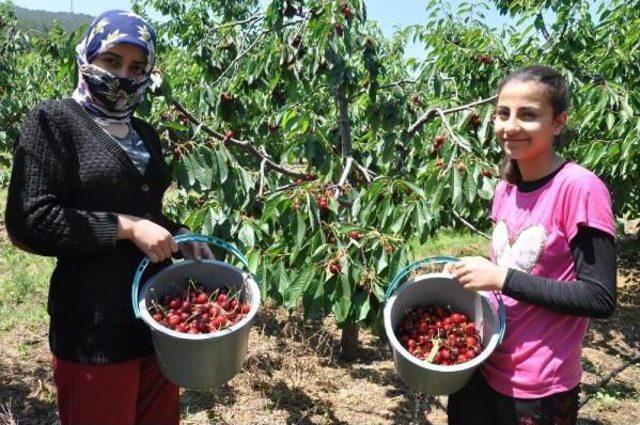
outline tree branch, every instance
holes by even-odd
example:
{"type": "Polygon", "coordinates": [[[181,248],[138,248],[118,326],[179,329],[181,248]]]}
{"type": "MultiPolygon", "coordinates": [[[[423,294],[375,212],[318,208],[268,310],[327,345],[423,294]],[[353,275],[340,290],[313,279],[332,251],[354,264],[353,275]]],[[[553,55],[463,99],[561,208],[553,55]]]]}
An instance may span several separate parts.
{"type": "Polygon", "coordinates": [[[339,181],[338,186],[340,189],[345,183],[350,170],[353,163],[353,159],[352,157],[348,157],[346,163],[345,168],[339,181]]]}
{"type": "Polygon", "coordinates": [[[14,27],[10,27],[6,32],[6,36],[5,40],[2,45],[2,47],[0,50],[0,58],[3,57],[6,49],[9,44],[12,41],[13,33],[16,33],[14,27]]]}
{"type": "Polygon", "coordinates": [[[539,13],[536,17],[536,21],[538,21],[540,26],[541,31],[546,42],[548,43],[551,41],[551,37],[546,27],[542,13],[539,13]]]}
{"type": "Polygon", "coordinates": [[[209,85],[211,86],[216,85],[228,72],[234,65],[256,46],[259,40],[265,35],[271,32],[300,23],[304,24],[307,19],[314,14],[314,10],[310,10],[303,19],[298,20],[285,23],[277,27],[265,29],[257,35],[255,40],[246,49],[236,56],[226,69],[222,72],[214,82],[209,85]]]}
{"type": "Polygon", "coordinates": [[[345,167],[342,174],[337,186],[336,195],[337,199],[340,195],[341,189],[342,189],[345,183],[352,166],[353,162],[353,158],[350,156],[348,156],[346,162],[345,167]]]}
{"type": "Polygon", "coordinates": [[[226,23],[210,29],[205,36],[205,37],[222,29],[235,26],[253,22],[259,20],[264,19],[265,15],[264,13],[258,13],[244,20],[226,23]]]}
{"type": "Polygon", "coordinates": [[[472,152],[470,148],[461,143],[457,136],[451,127],[447,118],[443,111],[439,108],[435,108],[436,113],[440,115],[443,123],[445,126],[451,137],[458,146],[462,149],[468,152],[472,152]]]}
{"type": "MultiPolygon", "coordinates": [[[[396,87],[401,88],[402,85],[407,84],[413,84],[417,83],[417,80],[405,79],[385,84],[379,86],[377,90],[382,90],[387,88],[396,87]]],[[[352,100],[357,97],[366,92],[369,89],[363,88],[365,89],[361,89],[357,92],[349,97],[349,100],[352,100]]]]}
{"type": "Polygon", "coordinates": [[[598,390],[607,385],[610,380],[628,367],[636,363],[640,362],[640,354],[637,354],[620,366],[615,369],[603,378],[596,384],[591,392],[587,395],[579,402],[578,409],[584,406],[598,391],[598,390]]]}
{"type": "MultiPolygon", "coordinates": [[[[240,147],[256,158],[265,161],[265,165],[270,168],[283,174],[296,178],[308,179],[308,174],[292,171],[274,162],[267,156],[256,149],[250,142],[233,139],[229,139],[229,141],[232,145],[240,147]]],[[[178,101],[172,98],[171,103],[192,122],[201,127],[201,129],[218,140],[224,140],[227,138],[224,135],[214,130],[199,120],[178,101]]]]}
{"type": "Polygon", "coordinates": [[[480,234],[480,235],[489,240],[491,239],[490,236],[485,233],[481,231],[461,217],[454,209],[452,209],[453,215],[464,225],[476,233],[480,234]]]}
{"type": "Polygon", "coordinates": [[[344,84],[340,84],[335,91],[335,96],[338,115],[338,125],[340,130],[342,153],[343,157],[350,157],[352,152],[351,145],[351,136],[348,109],[348,104],[344,84]]]}
{"type": "Polygon", "coordinates": [[[440,111],[443,115],[447,115],[453,113],[472,108],[479,105],[488,103],[492,102],[497,99],[497,95],[489,98],[480,100],[456,107],[444,110],[438,107],[435,107],[430,109],[418,119],[415,123],[411,125],[407,131],[409,137],[413,137],[418,130],[427,122],[435,116],[440,111]]]}
{"type": "Polygon", "coordinates": [[[265,166],[266,162],[264,158],[261,162],[260,169],[260,183],[258,197],[262,196],[264,189],[265,170],[265,166]]]}
{"type": "Polygon", "coordinates": [[[211,85],[212,86],[216,85],[228,72],[236,63],[250,51],[251,51],[266,32],[261,32],[252,43],[249,47],[235,57],[233,61],[229,65],[218,77],[211,85]]]}
{"type": "Polygon", "coordinates": [[[369,175],[370,173],[375,175],[375,174],[354,160],[355,161],[353,161],[356,167],[361,173],[364,177],[368,184],[371,184],[371,178],[369,175]]]}

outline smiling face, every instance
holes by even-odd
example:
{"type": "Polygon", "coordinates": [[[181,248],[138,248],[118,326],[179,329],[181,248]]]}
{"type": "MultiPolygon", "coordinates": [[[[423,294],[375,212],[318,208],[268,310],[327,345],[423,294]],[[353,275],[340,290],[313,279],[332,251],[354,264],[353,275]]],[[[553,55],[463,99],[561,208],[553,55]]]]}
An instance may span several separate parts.
{"type": "Polygon", "coordinates": [[[523,162],[536,162],[554,157],[553,139],[560,134],[567,120],[567,111],[562,112],[556,115],[546,94],[544,85],[534,81],[523,82],[515,80],[508,83],[501,90],[498,99],[495,117],[495,133],[505,152],[510,158],[518,161],[519,165],[523,162]]]}
{"type": "Polygon", "coordinates": [[[115,45],[95,58],[91,63],[119,77],[126,78],[137,78],[145,74],[147,60],[144,51],[141,47],[130,44],[123,43],[115,45]]]}

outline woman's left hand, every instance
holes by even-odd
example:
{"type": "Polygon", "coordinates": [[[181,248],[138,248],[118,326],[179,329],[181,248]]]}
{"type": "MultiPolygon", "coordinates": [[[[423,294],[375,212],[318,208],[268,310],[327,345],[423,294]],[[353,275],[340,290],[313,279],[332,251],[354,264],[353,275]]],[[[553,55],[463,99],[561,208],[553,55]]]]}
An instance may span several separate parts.
{"type": "Polygon", "coordinates": [[[462,257],[460,261],[455,263],[451,263],[448,271],[463,285],[465,289],[478,290],[502,290],[507,274],[507,270],[499,267],[484,257],[462,257]]]}
{"type": "MultiPolygon", "coordinates": [[[[208,244],[201,242],[193,242],[183,243],[178,244],[180,251],[184,258],[189,260],[193,259],[197,260],[206,259],[216,259],[212,252],[208,244]]],[[[180,228],[176,234],[179,235],[191,233],[190,229],[184,228],[180,228]]]]}

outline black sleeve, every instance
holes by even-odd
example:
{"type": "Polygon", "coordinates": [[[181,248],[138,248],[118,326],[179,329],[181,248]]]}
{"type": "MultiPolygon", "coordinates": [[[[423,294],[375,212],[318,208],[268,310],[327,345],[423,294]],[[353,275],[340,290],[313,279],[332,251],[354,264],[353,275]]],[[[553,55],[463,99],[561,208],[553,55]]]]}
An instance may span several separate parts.
{"type": "Polygon", "coordinates": [[[610,234],[591,227],[580,227],[578,233],[570,243],[574,259],[577,275],[577,280],[572,282],[555,280],[532,275],[513,269],[509,269],[503,288],[504,294],[520,301],[540,306],[556,312],[572,315],[593,318],[606,318],[612,314],[616,303],[616,263],[615,240],[610,234]]]}
{"type": "Polygon", "coordinates": [[[28,114],[23,124],[18,143],[14,150],[11,179],[9,186],[5,217],[7,230],[17,245],[37,254],[52,256],[68,256],[110,252],[115,251],[117,238],[117,215],[111,212],[89,211],[68,207],[67,192],[69,178],[69,156],[63,142],[65,138],[60,125],[52,120],[57,110],[47,104],[36,109],[28,114]]]}

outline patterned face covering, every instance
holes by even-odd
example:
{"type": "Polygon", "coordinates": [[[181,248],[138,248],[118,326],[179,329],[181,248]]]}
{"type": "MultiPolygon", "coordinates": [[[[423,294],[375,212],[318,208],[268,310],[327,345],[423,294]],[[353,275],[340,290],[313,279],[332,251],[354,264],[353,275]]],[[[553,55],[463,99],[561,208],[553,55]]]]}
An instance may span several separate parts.
{"type": "Polygon", "coordinates": [[[88,29],[83,39],[76,47],[79,74],[78,85],[72,97],[96,118],[105,123],[116,122],[128,122],[148,86],[155,61],[156,37],[154,30],[144,19],[132,12],[116,10],[106,12],[96,18],[88,29]],[[125,78],[117,76],[91,63],[94,59],[114,46],[121,43],[125,43],[141,47],[145,53],[147,62],[144,74],[135,78],[125,78]]]}

